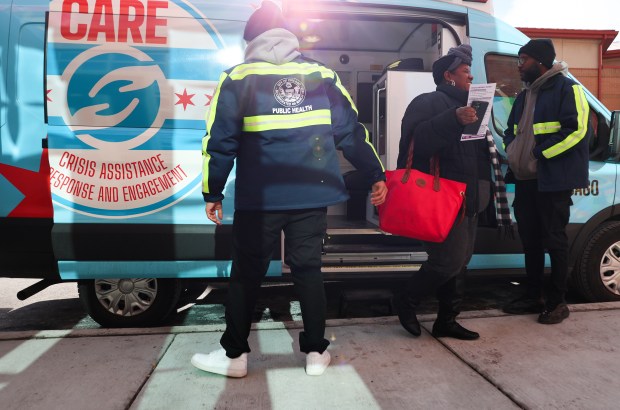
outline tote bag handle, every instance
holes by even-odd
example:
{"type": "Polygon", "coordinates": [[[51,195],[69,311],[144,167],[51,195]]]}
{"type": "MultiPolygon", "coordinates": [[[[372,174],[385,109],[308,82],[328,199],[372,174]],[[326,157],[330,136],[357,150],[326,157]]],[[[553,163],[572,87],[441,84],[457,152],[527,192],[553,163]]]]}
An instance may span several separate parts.
{"type": "MultiPolygon", "coordinates": [[[[440,178],[439,159],[436,153],[430,160],[430,172],[433,176],[433,190],[437,192],[440,190],[440,178]]],[[[406,166],[406,170],[401,180],[403,184],[407,182],[409,178],[410,173],[412,166],[413,159],[414,139],[412,135],[408,151],[406,166]]]]}
{"type": "MultiPolygon", "coordinates": [[[[433,177],[433,189],[435,192],[439,192],[441,187],[439,173],[440,175],[439,158],[436,153],[430,160],[430,170],[433,177]]],[[[406,170],[400,182],[404,184],[408,181],[412,165],[413,159],[414,139],[412,135],[408,151],[406,166],[406,170]]],[[[460,212],[460,216],[458,222],[459,225],[464,218],[465,215],[466,203],[464,199],[462,205],[460,212]]]]}

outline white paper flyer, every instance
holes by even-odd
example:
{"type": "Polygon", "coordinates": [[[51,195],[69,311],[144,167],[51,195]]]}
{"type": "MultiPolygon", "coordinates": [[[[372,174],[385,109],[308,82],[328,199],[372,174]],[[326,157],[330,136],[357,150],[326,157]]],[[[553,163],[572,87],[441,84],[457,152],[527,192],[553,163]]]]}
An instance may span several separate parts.
{"type": "Polygon", "coordinates": [[[484,138],[488,129],[488,124],[490,119],[493,97],[495,93],[496,83],[489,83],[485,84],[471,84],[468,97],[467,105],[475,108],[479,120],[474,123],[466,125],[461,137],[461,141],[475,140],[484,138]]]}

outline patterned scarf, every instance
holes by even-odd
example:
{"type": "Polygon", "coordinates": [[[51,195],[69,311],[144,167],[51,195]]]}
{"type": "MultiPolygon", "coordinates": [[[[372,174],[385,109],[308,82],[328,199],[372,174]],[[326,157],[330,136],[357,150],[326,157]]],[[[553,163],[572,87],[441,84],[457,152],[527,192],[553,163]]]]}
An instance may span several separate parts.
{"type": "Polygon", "coordinates": [[[497,223],[501,234],[514,240],[514,228],[512,223],[511,216],[506,193],[506,188],[500,164],[499,157],[493,136],[488,130],[486,136],[489,147],[489,151],[494,174],[494,183],[495,187],[494,191],[495,199],[497,223]]]}

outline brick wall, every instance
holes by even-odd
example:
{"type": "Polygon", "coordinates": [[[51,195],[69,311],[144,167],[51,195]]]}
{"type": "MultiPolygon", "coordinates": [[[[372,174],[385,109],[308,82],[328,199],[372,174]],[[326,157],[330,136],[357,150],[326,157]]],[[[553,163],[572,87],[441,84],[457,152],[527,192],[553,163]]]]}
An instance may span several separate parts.
{"type": "Polygon", "coordinates": [[[569,68],[572,74],[610,110],[620,110],[620,67],[616,68],[603,68],[601,75],[601,94],[598,90],[598,70],[594,69],[574,68],[569,68]]]}
{"type": "Polygon", "coordinates": [[[568,67],[572,75],[574,75],[589,91],[600,99],[598,88],[598,69],[574,68],[568,67]]]}
{"type": "Polygon", "coordinates": [[[604,67],[602,71],[602,94],[599,98],[609,110],[620,110],[620,68],[606,68],[604,67]]]}

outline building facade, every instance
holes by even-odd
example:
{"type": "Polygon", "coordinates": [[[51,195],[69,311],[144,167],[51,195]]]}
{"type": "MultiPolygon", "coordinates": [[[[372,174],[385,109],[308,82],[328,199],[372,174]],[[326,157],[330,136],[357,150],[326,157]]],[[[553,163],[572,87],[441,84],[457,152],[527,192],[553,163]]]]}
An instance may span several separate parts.
{"type": "Polygon", "coordinates": [[[620,50],[607,50],[618,34],[616,30],[588,30],[564,29],[523,28],[518,29],[531,38],[549,38],[553,41],[556,51],[556,59],[566,61],[572,74],[611,110],[620,110],[620,50]]]}

